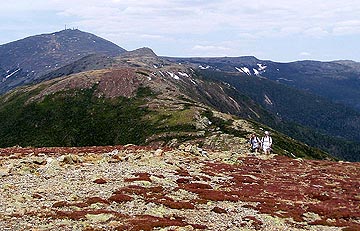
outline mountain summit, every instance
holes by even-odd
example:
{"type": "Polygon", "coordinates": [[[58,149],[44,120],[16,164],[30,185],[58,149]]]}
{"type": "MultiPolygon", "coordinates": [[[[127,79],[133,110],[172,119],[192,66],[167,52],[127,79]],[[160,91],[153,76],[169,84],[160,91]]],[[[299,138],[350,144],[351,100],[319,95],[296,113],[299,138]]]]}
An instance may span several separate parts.
{"type": "Polygon", "coordinates": [[[92,34],[75,29],[68,29],[49,34],[44,34],[28,37],[20,40],[5,44],[0,46],[0,94],[19,86],[31,83],[37,78],[56,69],[80,59],[91,54],[100,54],[108,56],[117,56],[126,51],[126,50],[109,41],[92,34]]]}
{"type": "Polygon", "coordinates": [[[134,57],[157,57],[157,56],[153,50],[147,47],[142,47],[144,48],[135,49],[137,50],[127,52],[122,55],[124,57],[129,57],[127,56],[134,57]]]}

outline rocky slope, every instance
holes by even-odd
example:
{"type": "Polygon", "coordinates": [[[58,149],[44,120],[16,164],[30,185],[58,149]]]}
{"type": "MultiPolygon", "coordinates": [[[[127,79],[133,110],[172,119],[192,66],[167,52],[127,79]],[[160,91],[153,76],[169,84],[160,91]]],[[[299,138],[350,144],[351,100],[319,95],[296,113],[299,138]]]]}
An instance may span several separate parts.
{"type": "Polygon", "coordinates": [[[0,226],[4,230],[166,230],[333,230],[360,230],[359,187],[360,167],[359,163],[336,162],[295,159],[273,155],[267,156],[236,152],[221,152],[209,149],[200,153],[196,146],[185,144],[176,149],[160,149],[130,145],[118,146],[74,148],[15,148],[0,149],[0,226]]]}

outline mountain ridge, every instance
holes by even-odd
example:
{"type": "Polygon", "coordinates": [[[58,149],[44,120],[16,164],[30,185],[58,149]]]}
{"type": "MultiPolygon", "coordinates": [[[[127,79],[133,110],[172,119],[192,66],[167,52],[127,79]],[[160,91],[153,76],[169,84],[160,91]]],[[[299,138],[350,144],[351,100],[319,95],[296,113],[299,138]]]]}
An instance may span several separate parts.
{"type": "MultiPolygon", "coordinates": [[[[177,139],[181,142],[187,139],[197,140],[204,145],[208,136],[213,134],[214,130],[199,130],[199,121],[208,119],[217,121],[216,126],[230,136],[229,140],[236,140],[235,137],[243,137],[252,132],[261,133],[260,127],[268,127],[265,129],[277,128],[272,130],[279,141],[277,152],[288,155],[296,150],[299,156],[305,156],[308,151],[319,157],[324,156],[321,152],[295,143],[275,130],[279,128],[288,135],[294,135],[289,131],[296,131],[298,138],[319,137],[308,131],[309,121],[296,121],[296,115],[286,110],[290,101],[278,100],[287,94],[292,97],[298,95],[290,84],[286,85],[283,82],[292,82],[295,77],[287,76],[289,71],[309,63],[312,68],[307,71],[308,75],[317,71],[317,62],[306,62],[283,64],[260,60],[253,56],[216,58],[175,58],[158,56],[149,48],[140,48],[134,51],[123,51],[114,56],[98,54],[89,54],[46,74],[20,82],[15,82],[11,87],[21,86],[26,83],[31,86],[16,89],[0,98],[4,105],[0,108],[5,126],[3,130],[12,134],[13,127],[23,123],[30,134],[22,134],[23,140],[13,135],[16,141],[3,138],[3,145],[15,145],[21,143],[29,145],[56,145],[56,138],[48,139],[49,134],[40,132],[37,136],[42,138],[32,143],[31,131],[36,131],[40,128],[51,127],[59,132],[61,145],[116,144],[139,139],[138,144],[152,142],[167,145],[173,139],[177,139]],[[219,112],[238,116],[237,118],[251,120],[253,129],[243,131],[237,126],[234,118],[225,116],[215,117],[219,112]],[[116,129],[132,128],[134,132],[127,135],[121,134],[109,127],[111,119],[123,124],[122,113],[129,122],[125,127],[120,126],[116,129]],[[268,93],[255,90],[266,87],[269,82],[285,85],[278,91],[280,95],[276,97],[268,93]],[[258,79],[258,85],[253,93],[258,92],[257,96],[236,84],[241,83],[251,89],[258,79]],[[77,120],[72,128],[67,125],[75,120],[67,117],[77,110],[82,116],[76,114],[72,115],[77,120]],[[51,107],[55,110],[62,116],[44,117],[44,112],[52,114],[51,107]],[[222,73],[208,77],[204,71],[217,71],[222,73]],[[278,76],[267,75],[281,70],[287,71],[278,76]],[[221,76],[234,75],[235,83],[221,76]],[[63,134],[59,129],[62,125],[65,132],[70,128],[74,131],[63,134]],[[94,134],[100,134],[104,139],[97,141],[94,134]],[[87,131],[93,135],[81,134],[81,130],[87,131]],[[76,136],[85,136],[83,141],[78,140],[76,136]],[[26,119],[33,122],[30,126],[26,124],[26,119]],[[110,129],[108,134],[104,134],[105,128],[110,129]],[[11,110],[16,117],[11,118],[11,110]],[[286,147],[287,143],[291,143],[292,147],[286,147]],[[85,128],[78,122],[83,121],[85,128]],[[10,108],[16,104],[16,109],[10,108]],[[141,129],[145,129],[140,136],[141,129]],[[138,117],[131,118],[132,114],[138,117]]],[[[353,160],[358,158],[358,153],[349,153],[345,158],[353,160]]],[[[336,124],[350,117],[340,113],[336,124]]],[[[69,30],[60,33],[78,33],[88,36],[82,32],[69,30]]],[[[305,108],[305,117],[314,112],[305,108]]],[[[298,97],[296,100],[300,103],[309,103],[298,97]]],[[[324,127],[312,128],[322,132],[324,127]]],[[[349,131],[357,130],[351,124],[349,131]]],[[[340,147],[344,153],[347,147],[340,147]]],[[[343,64],[336,63],[331,65],[341,66],[343,64]]],[[[332,151],[331,145],[326,151],[332,151]]],[[[225,135],[221,138],[226,143],[225,135]]],[[[345,156],[334,154],[340,158],[345,156]]],[[[311,96],[310,100],[318,98],[311,96]]],[[[325,110],[325,115],[331,112],[325,110]]]]}
{"type": "Polygon", "coordinates": [[[203,69],[217,70],[251,76],[264,77],[298,89],[303,91],[307,91],[326,98],[334,102],[344,104],[357,110],[360,111],[360,63],[354,62],[350,62],[333,61],[327,62],[311,60],[297,61],[285,63],[274,62],[267,60],[261,60],[251,57],[229,57],[195,58],[176,58],[166,57],[166,59],[176,62],[183,62],[198,68],[203,69]]]}

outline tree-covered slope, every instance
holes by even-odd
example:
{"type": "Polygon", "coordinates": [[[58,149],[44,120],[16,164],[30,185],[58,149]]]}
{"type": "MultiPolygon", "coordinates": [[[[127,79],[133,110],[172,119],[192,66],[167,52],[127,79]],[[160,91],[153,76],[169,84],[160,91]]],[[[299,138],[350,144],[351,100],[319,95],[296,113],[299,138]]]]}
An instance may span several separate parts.
{"type": "Polygon", "coordinates": [[[255,118],[256,120],[279,130],[294,138],[301,140],[311,145],[321,148],[338,157],[353,160],[360,160],[360,133],[358,132],[360,128],[360,113],[352,109],[340,104],[335,104],[323,98],[288,87],[280,83],[271,81],[266,79],[221,72],[207,71],[200,71],[205,78],[225,82],[235,87],[238,91],[254,100],[262,106],[273,113],[278,118],[278,122],[273,122],[277,120],[268,120],[265,118],[255,118]]]}

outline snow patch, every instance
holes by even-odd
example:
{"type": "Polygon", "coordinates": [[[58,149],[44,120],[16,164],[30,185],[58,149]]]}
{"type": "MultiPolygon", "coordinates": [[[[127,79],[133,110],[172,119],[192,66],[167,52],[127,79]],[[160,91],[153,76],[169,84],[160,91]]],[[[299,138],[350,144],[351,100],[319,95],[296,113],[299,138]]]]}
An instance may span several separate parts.
{"type": "Polygon", "coordinates": [[[267,67],[266,65],[261,64],[257,64],[259,72],[260,71],[264,71],[267,67]]]}
{"type": "Polygon", "coordinates": [[[265,103],[267,103],[269,105],[273,105],[273,103],[269,97],[265,94],[264,96],[265,98],[265,103]]]}
{"type": "Polygon", "coordinates": [[[198,85],[194,80],[190,78],[190,80],[193,84],[197,86],[198,85]]]}
{"type": "Polygon", "coordinates": [[[158,67],[157,65],[153,65],[153,66],[156,70],[158,67]]]}
{"type": "Polygon", "coordinates": [[[246,67],[241,67],[241,70],[248,75],[252,75],[251,74],[250,70],[246,67]]]}
{"type": "Polygon", "coordinates": [[[249,75],[251,75],[251,74],[250,70],[246,67],[240,67],[242,68],[235,67],[236,70],[242,73],[249,75]]]}
{"type": "Polygon", "coordinates": [[[166,77],[165,76],[162,72],[163,71],[159,71],[159,72],[162,77],[166,77]]]}
{"type": "Polygon", "coordinates": [[[240,68],[236,67],[235,68],[236,70],[242,73],[244,73],[240,68]]]}
{"type": "Polygon", "coordinates": [[[199,68],[203,70],[208,69],[211,67],[208,65],[205,67],[201,65],[199,65],[199,68]]]}
{"type": "Polygon", "coordinates": [[[184,77],[188,77],[190,76],[186,73],[178,72],[179,75],[184,77]]]}
{"type": "Polygon", "coordinates": [[[232,97],[230,97],[229,95],[229,99],[232,101],[238,106],[237,100],[236,102],[232,97]]]}
{"type": "Polygon", "coordinates": [[[175,74],[171,72],[167,72],[170,76],[171,77],[177,80],[181,79],[178,77],[180,76],[178,76],[175,74]]]}
{"type": "Polygon", "coordinates": [[[255,75],[260,75],[260,73],[257,69],[253,69],[255,75]]]}
{"type": "MultiPolygon", "coordinates": [[[[16,70],[10,74],[5,77],[5,79],[8,79],[9,78],[15,74],[19,71],[21,70],[19,69],[16,70]]],[[[7,73],[8,73],[8,72],[7,71],[7,73]]]]}

